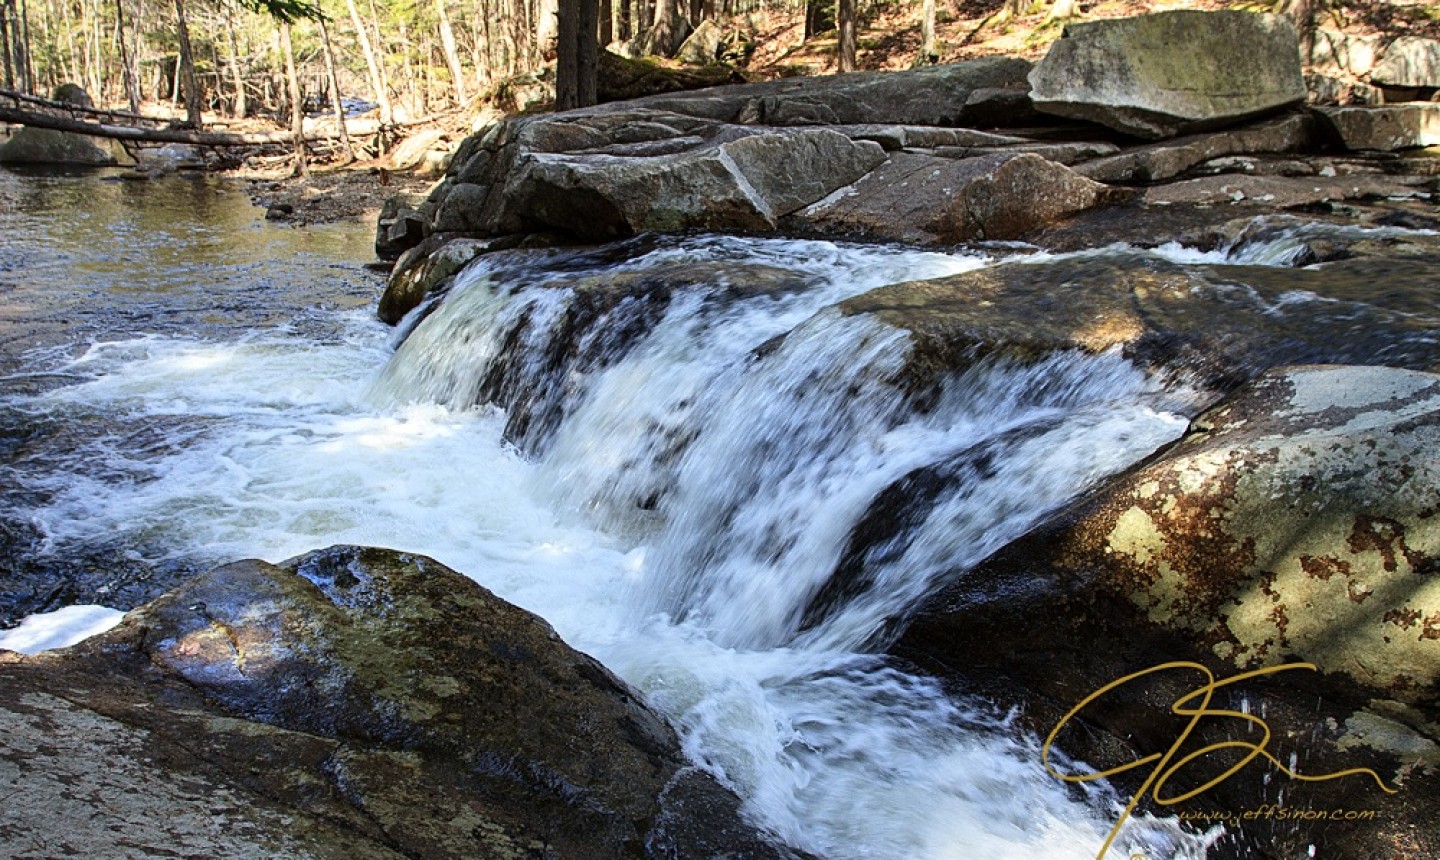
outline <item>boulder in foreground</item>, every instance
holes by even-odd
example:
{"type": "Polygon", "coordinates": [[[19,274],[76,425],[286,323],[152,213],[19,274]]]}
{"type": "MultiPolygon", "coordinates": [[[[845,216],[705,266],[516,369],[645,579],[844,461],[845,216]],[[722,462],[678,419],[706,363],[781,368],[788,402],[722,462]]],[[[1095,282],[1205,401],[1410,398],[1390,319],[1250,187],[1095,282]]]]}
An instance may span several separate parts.
{"type": "Polygon", "coordinates": [[[0,812],[0,830],[10,844],[64,844],[67,852],[109,857],[117,843],[150,857],[171,852],[226,857],[526,857],[787,856],[739,820],[737,798],[683,759],[671,728],[598,662],[567,647],[548,625],[432,560],[386,550],[336,546],[276,566],[252,560],[220,567],[130,614],[119,628],[72,649],[29,657],[0,654],[0,757],[14,801],[0,812]]]}

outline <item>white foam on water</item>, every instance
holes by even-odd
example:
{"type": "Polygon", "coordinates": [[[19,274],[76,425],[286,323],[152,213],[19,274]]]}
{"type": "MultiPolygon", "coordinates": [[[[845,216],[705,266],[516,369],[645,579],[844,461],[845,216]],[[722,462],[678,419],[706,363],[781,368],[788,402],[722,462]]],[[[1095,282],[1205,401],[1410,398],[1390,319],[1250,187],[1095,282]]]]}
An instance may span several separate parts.
{"type": "MultiPolygon", "coordinates": [[[[809,272],[816,285],[795,295],[736,300],[716,310],[700,293],[677,295],[658,322],[615,361],[576,381],[565,419],[543,452],[523,457],[503,436],[505,414],[475,402],[477,377],[502,353],[491,339],[508,315],[544,316],[565,303],[563,281],[501,289],[479,268],[418,328],[382,373],[389,331],[359,315],[346,319],[345,335],[320,344],[283,330],[220,343],[150,337],[96,346],[60,370],[89,379],[29,398],[22,408],[59,414],[76,409],[148,421],[177,441],[161,455],[139,456],[114,439],[88,447],[44,479],[55,498],[30,513],[56,548],[125,535],[155,557],[193,555],[216,561],[258,556],[274,562],[333,542],[378,545],[431,555],[551,622],[569,643],[596,656],[644,692],[679,728],[687,753],[739,790],[753,819],[800,847],[834,858],[1093,857],[1114,819],[1103,801],[1079,801],[1042,769],[1035,745],[984,707],[953,701],[931,680],[909,675],[866,653],[887,619],[1087,485],[1179,434],[1184,423],[1165,410],[1165,393],[1117,356],[1062,355],[1029,367],[990,361],[940,383],[921,409],[903,383],[909,338],[878,323],[825,309],[836,301],[885,283],[975,267],[976,258],[806,242],[712,239],[672,248],[646,258],[744,256],[809,272]],[[915,469],[964,459],[989,444],[993,462],[929,508],[897,558],[873,568],[874,587],[805,626],[805,614],[875,495],[915,469]]],[[[1170,821],[1136,821],[1111,856],[1202,858],[1205,844],[1170,821]]]]}
{"type": "Polygon", "coordinates": [[[50,612],[31,614],[12,629],[0,631],[0,649],[32,654],[53,649],[64,648],[111,629],[123,619],[125,612],[103,606],[74,604],[50,612]]]}

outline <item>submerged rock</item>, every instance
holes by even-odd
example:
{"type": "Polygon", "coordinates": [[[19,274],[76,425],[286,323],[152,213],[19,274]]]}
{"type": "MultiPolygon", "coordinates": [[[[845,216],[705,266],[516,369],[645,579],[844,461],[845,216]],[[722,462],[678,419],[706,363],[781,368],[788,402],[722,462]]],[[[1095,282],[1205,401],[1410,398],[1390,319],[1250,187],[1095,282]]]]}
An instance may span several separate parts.
{"type": "Polygon", "coordinates": [[[336,546],[277,566],[250,560],[217,568],[129,615],[119,628],[67,651],[0,658],[1,720],[7,728],[0,754],[12,790],[27,797],[0,814],[10,844],[66,840],[67,850],[104,854],[118,842],[148,855],[183,850],[217,856],[513,857],[790,856],[740,821],[737,798],[683,759],[671,728],[598,662],[565,646],[548,625],[430,559],[384,550],[336,546]]]}
{"type": "MultiPolygon", "coordinates": [[[[1221,691],[1213,707],[1256,714],[1276,734],[1268,752],[1309,776],[1361,767],[1374,773],[1318,783],[1297,783],[1260,762],[1177,809],[1254,809],[1263,803],[1300,808],[1377,810],[1369,819],[1294,824],[1262,818],[1235,823],[1235,842],[1282,854],[1320,844],[1326,857],[1430,857],[1440,850],[1440,837],[1429,824],[1440,810],[1440,681],[1440,473],[1431,454],[1440,443],[1440,376],[1379,367],[1299,367],[1273,371],[1202,416],[1180,443],[1007,547],[972,571],[960,573],[922,609],[894,652],[1011,704],[1023,706],[1039,732],[1047,732],[1072,705],[1112,681],[1167,661],[1195,661],[1225,680],[1240,672],[1304,661],[1319,669],[1285,669],[1221,691]]],[[[1080,726],[1058,735],[1061,748],[1101,769],[1168,748],[1186,724],[1168,706],[1205,678],[1195,669],[1175,669],[1126,684],[1085,710],[1080,726]]],[[[1238,738],[1264,742],[1229,716],[1204,719],[1187,750],[1238,738]]]]}
{"type": "Polygon", "coordinates": [[[1219,127],[1303,101],[1306,96],[1295,29],[1286,17],[1233,11],[1205,12],[1178,10],[1128,18],[1071,24],[1030,75],[1033,104],[1043,112],[1092,121],[1141,138],[1159,139],[1190,131],[1219,127]]]}

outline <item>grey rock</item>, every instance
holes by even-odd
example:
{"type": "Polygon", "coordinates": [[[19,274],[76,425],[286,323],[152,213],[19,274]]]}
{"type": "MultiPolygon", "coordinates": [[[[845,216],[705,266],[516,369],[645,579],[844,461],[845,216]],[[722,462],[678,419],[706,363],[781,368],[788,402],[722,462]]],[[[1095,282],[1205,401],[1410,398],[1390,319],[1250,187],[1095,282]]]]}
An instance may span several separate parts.
{"type": "Polygon", "coordinates": [[[751,135],[688,153],[639,159],[609,156],[531,154],[523,157],[503,196],[519,217],[532,224],[564,230],[586,238],[614,238],[648,230],[667,231],[695,229],[773,230],[778,218],[852,182],[885,158],[878,144],[852,141],[837,132],[818,129],[767,135],[751,135]]]}
{"type": "Polygon", "coordinates": [[[1317,108],[1318,112],[1334,130],[1346,148],[1353,151],[1372,150],[1386,152],[1440,144],[1440,102],[1415,102],[1394,105],[1317,108]]]}
{"type": "Polygon", "coordinates": [[[691,93],[666,94],[639,99],[627,105],[655,108],[728,122],[739,122],[744,112],[749,123],[768,125],[831,123],[836,124],[874,123],[948,127],[968,124],[967,99],[978,90],[1029,90],[1025,80],[1031,64],[1017,58],[986,58],[959,63],[936,65],[898,72],[860,72],[829,76],[798,78],[751,84],[717,87],[691,93]]]}
{"type": "Polygon", "coordinates": [[[1187,204],[1253,206],[1272,210],[1299,208],[1332,201],[1414,197],[1427,193],[1422,178],[1356,174],[1348,175],[1301,177],[1232,175],[1195,178],[1147,188],[1140,199],[1150,206],[1187,204]]]}
{"type": "Polygon", "coordinates": [[[899,152],[863,179],[796,214],[790,223],[798,229],[830,235],[859,235],[925,244],[950,243],[978,239],[1007,239],[1098,203],[1108,194],[1105,187],[1033,154],[1005,154],[959,160],[899,152]]]}
{"type": "Polygon", "coordinates": [[[100,139],[72,133],[40,128],[23,127],[14,133],[0,148],[0,163],[23,164],[67,164],[93,166],[115,165],[120,162],[112,148],[96,143],[100,139]]]}
{"type": "Polygon", "coordinates": [[[1351,76],[1362,77],[1370,74],[1382,52],[1382,41],[1379,37],[1351,34],[1319,27],[1313,34],[1308,60],[1309,65],[1318,69],[1337,71],[1351,76]]]}
{"type": "Polygon", "coordinates": [[[675,58],[681,62],[696,65],[707,65],[717,62],[722,44],[723,34],[719,26],[712,20],[706,17],[689,35],[675,53],[675,58]]]}
{"type": "Polygon", "coordinates": [[[661,844],[677,856],[791,857],[740,821],[738,799],[684,760],[670,726],[641,703],[637,694],[594,660],[567,647],[548,625],[430,559],[377,549],[335,546],[277,566],[249,560],[220,568],[131,613],[119,628],[75,648],[28,657],[1,653],[0,772],[28,801],[0,813],[8,845],[52,846],[53,851],[116,857],[115,845],[149,856],[185,851],[228,857],[516,857],[604,858],[656,857],[661,844]]]}
{"type": "Polygon", "coordinates": [[[1128,150],[1121,154],[1087,163],[1075,168],[1082,175],[1102,182],[1141,182],[1171,179],[1205,161],[1233,154],[1285,153],[1301,150],[1314,142],[1314,123],[1308,115],[1292,114],[1281,118],[1226,132],[1182,138],[1128,150]]]}
{"type": "Polygon", "coordinates": [[[1432,88],[1440,87],[1440,41],[1412,36],[1403,36],[1390,43],[1370,72],[1371,81],[1378,84],[1401,87],[1432,88]]]}
{"type": "Polygon", "coordinates": [[[1295,29],[1285,17],[1239,12],[1201,12],[1181,10],[1134,17],[1069,25],[1029,76],[1035,107],[1043,112],[1096,122],[1138,137],[1160,139],[1187,132],[1219,127],[1302,102],[1306,96],[1295,29]]]}

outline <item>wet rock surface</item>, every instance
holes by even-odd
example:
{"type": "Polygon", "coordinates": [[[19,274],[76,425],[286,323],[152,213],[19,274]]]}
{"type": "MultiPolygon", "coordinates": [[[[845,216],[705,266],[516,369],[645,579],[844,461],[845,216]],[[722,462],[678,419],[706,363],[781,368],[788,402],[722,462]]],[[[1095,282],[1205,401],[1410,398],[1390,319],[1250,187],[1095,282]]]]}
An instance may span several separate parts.
{"type": "Polygon", "coordinates": [[[1383,364],[1420,370],[1440,369],[1440,352],[1431,336],[1439,320],[1429,298],[1435,281],[1428,262],[1416,262],[1407,281],[1388,261],[1349,262],[1348,278],[1322,267],[1310,271],[1238,266],[1183,266],[1150,256],[1117,254],[1013,262],[948,277],[886,286],[841,303],[842,313],[868,315],[910,332],[913,345],[908,373],[909,384],[918,385],[989,355],[1031,362],[1059,350],[1097,353],[1118,348],[1132,360],[1155,371],[1187,378],[1210,390],[1224,391],[1277,365],[1303,363],[1383,364]]]}
{"type": "MultiPolygon", "coordinates": [[[[1101,769],[1169,748],[1186,726],[1169,704],[1205,683],[1204,670],[1219,679],[1302,661],[1320,667],[1281,669],[1221,690],[1211,707],[1258,715],[1275,734],[1270,751],[1283,765],[1310,776],[1366,767],[1372,774],[1301,785],[1263,761],[1171,811],[1210,808],[1246,810],[1265,804],[1377,810],[1372,820],[1283,825],[1261,816],[1232,828],[1228,850],[1270,857],[1317,846],[1329,857],[1427,857],[1438,849],[1433,827],[1440,751],[1436,704],[1440,699],[1440,611],[1434,558],[1440,543],[1434,524],[1440,481],[1428,454],[1439,441],[1440,376],[1373,367],[1298,367],[1270,372],[1202,416],[1176,445],[953,580],[914,620],[892,651],[1005,703],[1021,704],[1038,732],[1048,732],[1072,708],[1104,685],[1165,661],[1197,663],[1135,679],[1106,694],[1059,735],[1058,746],[1101,769]]],[[[1248,736],[1228,714],[1204,720],[1186,750],[1248,736]]],[[[1213,753],[1194,769],[1213,777],[1220,770],[1213,753]]],[[[1186,784],[1204,784],[1192,770],[1186,784]]]]}
{"type": "Polygon", "coordinates": [[[1,720],[6,726],[0,757],[7,784],[27,798],[0,815],[5,842],[47,856],[77,852],[108,856],[118,844],[145,855],[183,851],[242,857],[515,857],[788,856],[740,820],[737,798],[684,760],[670,727],[599,663],[566,647],[548,625],[429,559],[383,550],[336,546],[277,566],[251,560],[217,568],[129,615],[121,627],[72,649],[35,656],[0,655],[1,720]]]}

